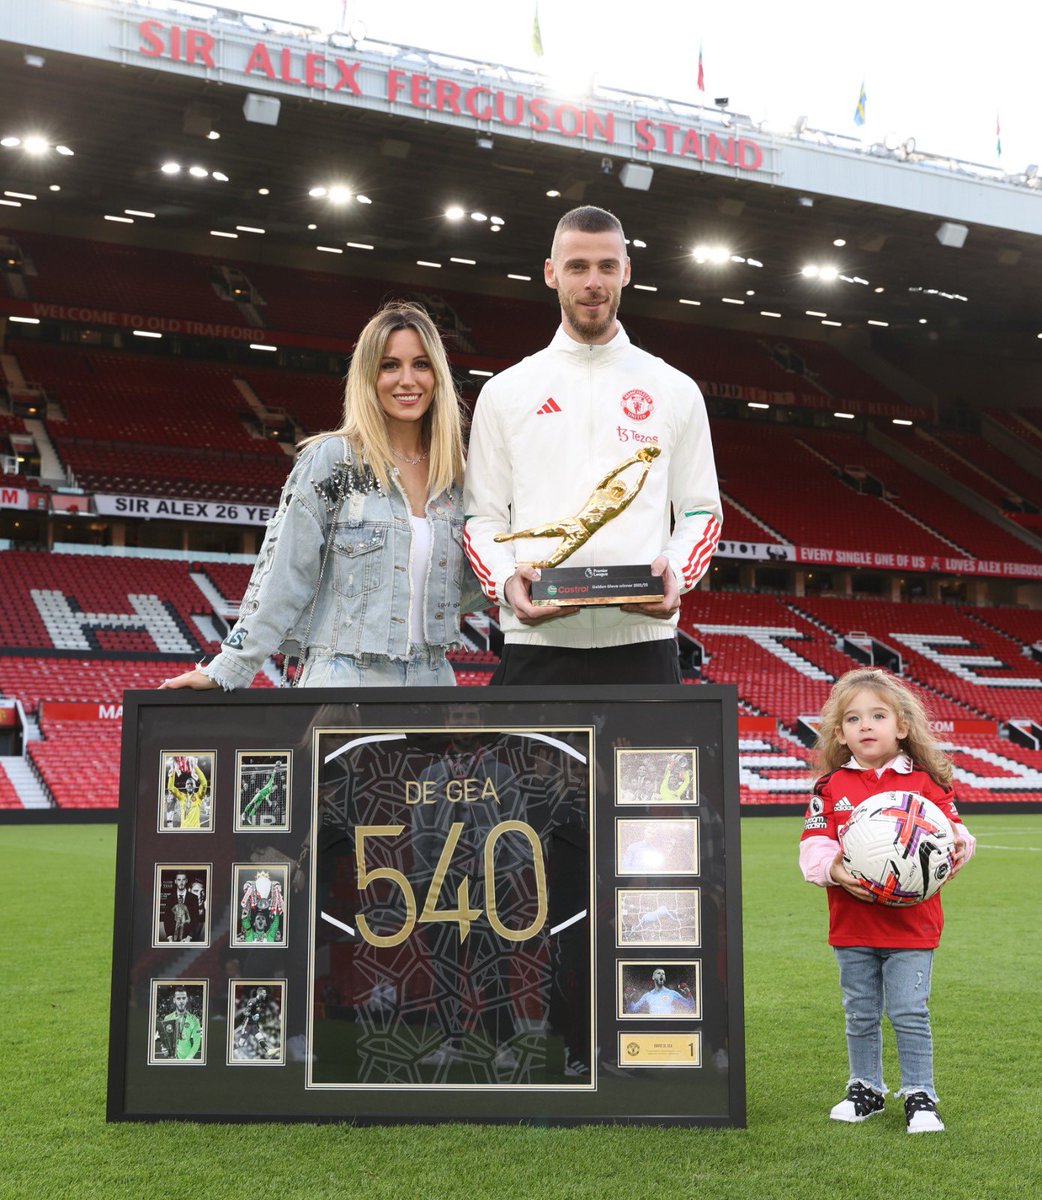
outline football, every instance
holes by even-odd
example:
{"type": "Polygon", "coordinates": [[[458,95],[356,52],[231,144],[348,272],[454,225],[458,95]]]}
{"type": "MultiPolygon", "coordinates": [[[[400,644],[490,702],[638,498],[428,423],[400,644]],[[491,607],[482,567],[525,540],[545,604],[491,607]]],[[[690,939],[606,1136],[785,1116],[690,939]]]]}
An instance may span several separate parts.
{"type": "Polygon", "coordinates": [[[935,894],[950,876],[954,862],[954,836],[950,823],[940,808],[925,797],[911,792],[891,791],[874,796],[859,804],[839,834],[845,866],[881,904],[892,906],[907,906],[919,903],[935,894]]]}

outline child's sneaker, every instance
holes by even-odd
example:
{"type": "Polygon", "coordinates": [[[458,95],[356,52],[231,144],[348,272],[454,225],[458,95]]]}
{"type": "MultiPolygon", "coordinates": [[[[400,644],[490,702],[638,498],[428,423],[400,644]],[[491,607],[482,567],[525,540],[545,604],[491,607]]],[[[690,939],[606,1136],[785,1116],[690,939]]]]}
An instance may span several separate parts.
{"type": "Polygon", "coordinates": [[[882,1112],[884,1108],[884,1095],[856,1080],[855,1082],[849,1085],[845,1098],[833,1107],[830,1113],[830,1119],[848,1123],[856,1123],[861,1122],[872,1116],[882,1112]]]}
{"type": "Polygon", "coordinates": [[[919,1091],[906,1095],[904,1103],[907,1128],[909,1134],[925,1132],[942,1132],[945,1127],[937,1110],[936,1102],[925,1092],[919,1091]]]}

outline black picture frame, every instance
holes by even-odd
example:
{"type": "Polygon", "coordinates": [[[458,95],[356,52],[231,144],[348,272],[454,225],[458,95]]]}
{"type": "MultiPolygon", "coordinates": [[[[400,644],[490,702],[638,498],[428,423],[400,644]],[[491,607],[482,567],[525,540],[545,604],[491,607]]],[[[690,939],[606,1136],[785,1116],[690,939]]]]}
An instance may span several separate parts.
{"type": "Polygon", "coordinates": [[[198,694],[174,691],[128,692],[124,699],[107,1112],[108,1120],[433,1122],[606,1123],[744,1126],[746,1118],[736,694],[732,686],[310,690],[198,694]],[[147,1055],[153,983],[203,979],[209,1027],[223,1030],[234,986],[253,979],[285,979],[280,1005],[284,1034],[278,1088],[257,1092],[245,1071],[215,1051],[191,1071],[158,1070],[147,1055]],[[199,843],[189,831],[157,830],[154,813],[160,751],[172,744],[213,747],[214,827],[207,837],[206,861],[212,863],[208,945],[189,946],[176,962],[152,946],[156,864],[195,860],[199,843]],[[698,874],[643,878],[617,874],[616,820],[691,820],[697,812],[698,874]],[[698,1017],[636,1023],[618,1016],[619,963],[699,963],[698,1017]],[[237,752],[268,748],[291,757],[290,828],[236,827],[237,752]],[[644,807],[617,796],[617,751],[643,747],[697,757],[697,797],[671,807],[657,795],[644,807]],[[697,890],[698,945],[617,936],[618,895],[697,890]],[[237,945],[230,936],[238,906],[235,867],[247,864],[284,880],[285,945],[237,945]],[[459,1006],[466,974],[467,1011],[446,1019],[459,1006]],[[571,1018],[554,997],[569,990],[571,1018]],[[345,755],[333,751],[346,744],[371,748],[345,755]]]}

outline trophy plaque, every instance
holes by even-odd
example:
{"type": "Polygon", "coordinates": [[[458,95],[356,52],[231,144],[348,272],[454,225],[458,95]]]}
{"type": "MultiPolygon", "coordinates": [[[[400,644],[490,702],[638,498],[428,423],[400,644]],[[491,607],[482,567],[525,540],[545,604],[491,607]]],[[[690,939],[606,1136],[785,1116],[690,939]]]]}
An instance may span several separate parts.
{"type": "Polygon", "coordinates": [[[538,606],[566,606],[617,605],[658,600],[665,594],[661,576],[652,575],[648,566],[614,566],[610,567],[569,567],[542,570],[542,578],[531,583],[532,602],[538,606]]]}
{"type": "Polygon", "coordinates": [[[531,585],[532,602],[537,606],[603,606],[654,602],[664,595],[663,579],[652,574],[649,564],[610,565],[564,568],[558,566],[587,543],[598,530],[621,514],[633,501],[642,489],[652,463],[661,453],[659,446],[649,445],[619,464],[599,480],[578,514],[522,530],[496,536],[494,540],[499,543],[524,539],[558,537],[562,539],[557,549],[544,560],[525,564],[539,568],[543,575],[531,585]],[[635,478],[622,478],[630,468],[638,468],[635,478]]]}

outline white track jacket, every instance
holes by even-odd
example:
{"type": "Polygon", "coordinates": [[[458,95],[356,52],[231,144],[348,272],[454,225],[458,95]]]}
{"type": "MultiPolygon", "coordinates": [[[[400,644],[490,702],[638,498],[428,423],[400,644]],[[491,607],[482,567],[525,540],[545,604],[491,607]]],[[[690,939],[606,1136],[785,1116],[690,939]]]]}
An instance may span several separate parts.
{"type": "Polygon", "coordinates": [[[567,567],[646,564],[665,553],[683,593],[693,588],[706,570],[721,534],[722,512],[705,404],[696,383],[684,374],[633,345],[620,325],[614,340],[604,346],[578,343],[560,328],[549,346],[490,380],[483,388],[475,411],[465,480],[466,550],[472,566],[490,602],[501,605],[501,623],[507,642],[579,648],[600,648],[673,637],[676,623],[623,612],[615,607],[589,607],[572,616],[537,626],[523,626],[504,603],[503,589],[519,562],[543,560],[559,546],[558,538],[527,539],[496,544],[493,536],[576,516],[601,478],[644,446],[655,444],[660,450],[636,499],[561,565],[567,567]]]}

